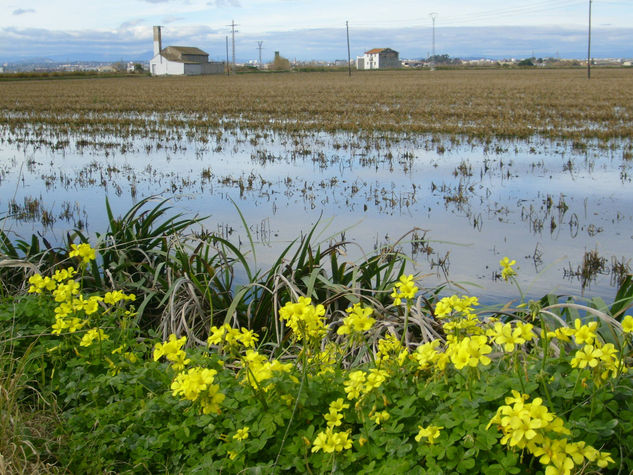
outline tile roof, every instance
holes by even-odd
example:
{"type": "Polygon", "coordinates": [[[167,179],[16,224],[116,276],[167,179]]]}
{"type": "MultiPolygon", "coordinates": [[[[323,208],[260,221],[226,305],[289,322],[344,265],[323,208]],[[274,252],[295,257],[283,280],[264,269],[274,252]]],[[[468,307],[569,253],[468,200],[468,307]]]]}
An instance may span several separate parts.
{"type": "Polygon", "coordinates": [[[397,53],[396,51],[391,49],[392,48],[375,48],[365,52],[365,54],[378,54],[384,52],[390,52],[397,53]]]}
{"type": "Polygon", "coordinates": [[[170,46],[168,46],[161,51],[161,55],[170,61],[185,62],[189,63],[193,61],[190,60],[183,60],[183,55],[205,56],[208,57],[208,53],[196,47],[170,46]]]}

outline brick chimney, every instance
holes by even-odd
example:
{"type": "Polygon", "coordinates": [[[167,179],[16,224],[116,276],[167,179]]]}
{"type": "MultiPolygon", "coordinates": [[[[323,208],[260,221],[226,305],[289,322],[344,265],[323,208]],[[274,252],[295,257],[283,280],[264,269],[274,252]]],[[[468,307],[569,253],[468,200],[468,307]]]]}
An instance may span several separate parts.
{"type": "Polygon", "coordinates": [[[156,56],[160,53],[162,49],[161,38],[161,26],[153,26],[153,48],[154,56],[156,56]]]}

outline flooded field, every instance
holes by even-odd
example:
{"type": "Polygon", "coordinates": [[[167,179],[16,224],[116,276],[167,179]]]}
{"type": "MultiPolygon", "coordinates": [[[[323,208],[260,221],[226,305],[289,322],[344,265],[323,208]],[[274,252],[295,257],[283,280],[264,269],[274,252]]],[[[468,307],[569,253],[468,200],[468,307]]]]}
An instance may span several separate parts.
{"type": "Polygon", "coordinates": [[[630,143],[624,140],[578,142],[537,138],[484,141],[456,135],[413,134],[361,136],[352,132],[327,133],[323,132],[290,133],[263,129],[256,132],[237,128],[219,129],[203,138],[189,137],[177,129],[167,129],[161,137],[142,138],[112,134],[63,134],[33,125],[14,130],[4,126],[0,135],[0,207],[4,231],[27,237],[37,232],[58,243],[70,228],[83,228],[90,234],[105,230],[105,196],[119,214],[142,198],[156,194],[173,199],[173,211],[208,216],[204,227],[248,249],[248,234],[234,205],[240,208],[256,245],[257,264],[265,268],[290,241],[305,233],[317,222],[322,243],[347,240],[350,261],[390,243],[412,257],[411,270],[425,274],[428,286],[450,279],[464,284],[484,301],[495,301],[517,292],[497,275],[499,259],[506,255],[518,261],[520,284],[528,296],[539,297],[550,291],[613,298],[619,278],[630,270],[633,233],[633,194],[630,143]]]}

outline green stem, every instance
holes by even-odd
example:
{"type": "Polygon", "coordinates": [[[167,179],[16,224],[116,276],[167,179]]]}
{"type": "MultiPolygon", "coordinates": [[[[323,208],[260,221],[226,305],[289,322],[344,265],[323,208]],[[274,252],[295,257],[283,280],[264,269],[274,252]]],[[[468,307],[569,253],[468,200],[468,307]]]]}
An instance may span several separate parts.
{"type": "Polygon", "coordinates": [[[596,396],[597,390],[595,387],[595,383],[594,385],[594,389],[592,392],[591,398],[590,415],[589,421],[591,421],[593,418],[594,413],[596,396]]]}
{"type": "Polygon", "coordinates": [[[514,276],[510,276],[511,279],[514,284],[518,290],[521,298],[521,304],[523,304],[525,299],[524,295],[520,286],[517,280],[514,276]]]}
{"type": "Polygon", "coordinates": [[[518,358],[518,352],[514,351],[514,364],[516,373],[519,380],[522,392],[522,394],[527,394],[525,386],[522,375],[520,369],[518,358]]]}
{"type": "Polygon", "coordinates": [[[549,340],[547,334],[547,326],[542,315],[540,315],[541,325],[541,339],[543,343],[543,356],[541,364],[541,372],[545,371],[545,365],[548,358],[549,340]]]}
{"type": "Polygon", "coordinates": [[[581,372],[580,370],[577,370],[578,372],[577,378],[572,392],[572,397],[575,396],[575,393],[579,383],[580,382],[581,372]]]}
{"type": "Polygon", "coordinates": [[[266,402],[265,398],[261,393],[261,388],[257,380],[248,363],[242,358],[242,363],[245,364],[247,372],[250,376],[256,387],[255,389],[247,378],[247,384],[251,389],[257,399],[261,401],[265,409],[268,410],[268,406],[266,402]]]}
{"type": "Polygon", "coordinates": [[[405,310],[404,323],[404,327],[401,339],[401,345],[404,346],[408,329],[408,323],[409,315],[410,303],[408,298],[405,310]]]}
{"type": "Polygon", "coordinates": [[[307,369],[307,356],[305,352],[303,352],[302,357],[302,376],[300,384],[295,401],[294,407],[284,433],[279,450],[274,463],[273,468],[276,467],[284,446],[292,423],[298,406],[300,395],[301,394],[306,377],[307,369]]]}

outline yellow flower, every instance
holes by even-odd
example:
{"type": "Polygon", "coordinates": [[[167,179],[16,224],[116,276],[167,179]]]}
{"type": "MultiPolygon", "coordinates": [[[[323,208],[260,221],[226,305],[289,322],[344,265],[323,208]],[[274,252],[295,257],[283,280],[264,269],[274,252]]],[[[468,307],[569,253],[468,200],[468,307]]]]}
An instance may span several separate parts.
{"type": "Polygon", "coordinates": [[[210,330],[210,334],[207,341],[209,345],[218,345],[222,343],[225,334],[228,326],[229,329],[228,323],[220,327],[212,326],[210,330]]]}
{"type": "Polygon", "coordinates": [[[623,332],[628,333],[633,333],[633,317],[629,315],[626,315],[622,321],[621,323],[623,331],[623,332]]]}
{"type": "Polygon", "coordinates": [[[324,322],[325,308],[320,304],[316,306],[311,305],[311,299],[306,297],[300,297],[297,303],[288,302],[279,311],[280,320],[286,320],[294,335],[297,340],[314,341],[321,339],[327,332],[327,327],[324,322]]]}
{"type": "Polygon", "coordinates": [[[342,335],[353,333],[360,333],[370,330],[376,320],[370,317],[373,312],[372,307],[362,307],[360,303],[356,303],[353,307],[346,308],[346,312],[350,315],[344,319],[343,324],[337,331],[337,334],[342,335]]]}
{"type": "Polygon", "coordinates": [[[513,328],[511,323],[503,324],[497,321],[492,329],[490,329],[485,333],[489,336],[492,337],[495,343],[503,347],[506,352],[510,352],[514,351],[516,345],[521,345],[526,341],[522,336],[522,330],[519,328],[513,328]]]}
{"type": "Polygon", "coordinates": [[[252,330],[248,330],[242,327],[240,335],[236,337],[239,342],[246,348],[254,348],[258,340],[258,334],[254,333],[252,330]]]}
{"type": "Polygon", "coordinates": [[[601,468],[605,468],[611,463],[615,463],[615,462],[611,457],[609,452],[599,452],[598,457],[597,455],[596,461],[597,465],[601,468]]]}
{"type": "Polygon", "coordinates": [[[28,290],[29,293],[42,293],[43,289],[50,291],[55,290],[57,284],[55,280],[47,276],[43,278],[40,274],[36,274],[31,276],[28,281],[31,285],[28,290]]]}
{"type": "Polygon", "coordinates": [[[177,371],[182,371],[186,365],[190,363],[190,359],[186,358],[186,353],[182,350],[176,351],[178,352],[167,355],[166,354],[167,358],[172,364],[173,369],[177,371]]]}
{"type": "Polygon", "coordinates": [[[349,404],[345,403],[345,400],[342,398],[338,398],[338,399],[332,402],[331,402],[329,407],[330,411],[334,411],[339,412],[345,409],[350,407],[349,404]]]}
{"type": "Polygon", "coordinates": [[[427,437],[427,442],[432,445],[437,438],[438,438],[440,434],[440,430],[444,428],[443,426],[439,426],[429,425],[428,427],[418,426],[419,430],[418,434],[414,437],[417,442],[420,442],[423,437],[427,437]]]}
{"type": "Polygon", "coordinates": [[[382,410],[384,411],[376,412],[373,416],[369,417],[378,425],[379,425],[383,422],[388,420],[390,418],[390,414],[385,410],[382,410]]]}
{"type": "Polygon", "coordinates": [[[476,367],[480,364],[487,366],[492,362],[487,355],[493,350],[487,343],[487,337],[482,335],[477,336],[467,337],[458,342],[450,342],[447,352],[456,369],[460,370],[466,366],[476,367]]]}
{"type": "Polygon", "coordinates": [[[71,278],[77,273],[74,269],[73,267],[67,267],[69,268],[56,270],[52,278],[54,280],[57,282],[62,282],[71,278]]]}
{"type": "Polygon", "coordinates": [[[575,330],[574,334],[575,342],[578,344],[584,344],[591,345],[596,335],[595,334],[598,324],[598,322],[594,321],[587,324],[583,325],[580,319],[576,319],[574,323],[575,330]]]}
{"type": "Polygon", "coordinates": [[[104,303],[110,305],[114,305],[122,300],[126,300],[135,301],[136,298],[134,294],[125,294],[123,291],[115,290],[110,292],[106,292],[103,299],[104,303]]]}
{"type": "Polygon", "coordinates": [[[57,287],[53,292],[54,300],[59,303],[64,302],[70,302],[74,295],[79,295],[79,284],[75,281],[71,280],[64,283],[60,283],[57,287]]]}
{"type": "Polygon", "coordinates": [[[516,271],[511,267],[516,264],[516,260],[511,260],[507,257],[502,258],[499,263],[502,269],[502,278],[507,281],[509,277],[516,275],[516,271]]]}
{"type": "Polygon", "coordinates": [[[242,362],[244,366],[244,374],[243,383],[250,384],[253,388],[267,392],[273,385],[262,386],[261,383],[273,377],[275,372],[280,373],[284,372],[286,373],[290,372],[293,366],[292,363],[282,363],[276,359],[272,361],[267,361],[266,357],[253,350],[247,350],[242,362]]]}
{"type": "Polygon", "coordinates": [[[340,452],[352,448],[352,443],[349,437],[349,432],[334,432],[333,428],[328,427],[325,432],[320,432],[315,439],[311,450],[313,453],[322,450],[326,453],[340,452]]]}
{"type": "Polygon", "coordinates": [[[365,385],[366,377],[365,373],[361,370],[350,372],[348,380],[344,381],[344,389],[347,394],[347,399],[353,400],[360,397],[363,391],[365,385]]]}
{"type": "Polygon", "coordinates": [[[440,354],[437,350],[440,344],[440,340],[434,340],[418,346],[416,350],[413,354],[413,358],[417,360],[420,370],[425,370],[431,368],[432,365],[438,361],[440,354]]]}
{"type": "Polygon", "coordinates": [[[69,253],[69,257],[82,257],[82,264],[86,264],[97,257],[94,249],[87,243],[83,243],[78,245],[74,244],[71,244],[72,251],[69,253]]]}
{"type": "Polygon", "coordinates": [[[169,340],[162,343],[156,343],[154,347],[154,361],[158,361],[161,356],[165,356],[169,358],[170,354],[175,356],[185,343],[186,341],[186,336],[184,336],[179,339],[177,339],[175,334],[169,334],[169,340]]]}
{"type": "Polygon", "coordinates": [[[341,420],[343,416],[336,411],[331,409],[330,409],[329,413],[324,415],[324,419],[326,420],[327,424],[328,427],[332,427],[339,426],[342,424],[341,420]]]}
{"type": "Polygon", "coordinates": [[[250,427],[246,426],[244,428],[238,429],[236,433],[233,437],[233,439],[239,440],[241,441],[247,439],[249,436],[249,428],[250,427]]]}
{"type": "Polygon", "coordinates": [[[415,295],[419,289],[415,285],[412,273],[407,276],[404,275],[400,276],[399,281],[395,285],[391,296],[394,300],[394,305],[400,305],[402,299],[413,299],[415,295]]]}
{"type": "Polygon", "coordinates": [[[470,297],[465,295],[460,298],[456,295],[442,298],[436,305],[435,312],[435,316],[440,319],[447,318],[452,312],[460,313],[467,317],[472,316],[472,308],[479,305],[477,297],[470,297]]]}
{"type": "Polygon", "coordinates": [[[320,450],[324,450],[322,451],[326,452],[326,447],[328,447],[328,435],[324,432],[320,432],[315,439],[311,450],[314,453],[319,451],[320,450]]]}
{"type": "Polygon", "coordinates": [[[198,367],[194,367],[185,372],[180,372],[172,382],[171,387],[173,396],[182,396],[186,399],[192,401],[199,401],[203,414],[208,414],[212,412],[220,412],[220,405],[225,398],[225,395],[219,392],[219,385],[213,383],[217,371],[210,369],[198,367]]]}
{"type": "Polygon", "coordinates": [[[91,329],[81,338],[80,346],[87,347],[93,344],[93,340],[102,341],[110,338],[102,329],[91,329]]]}

